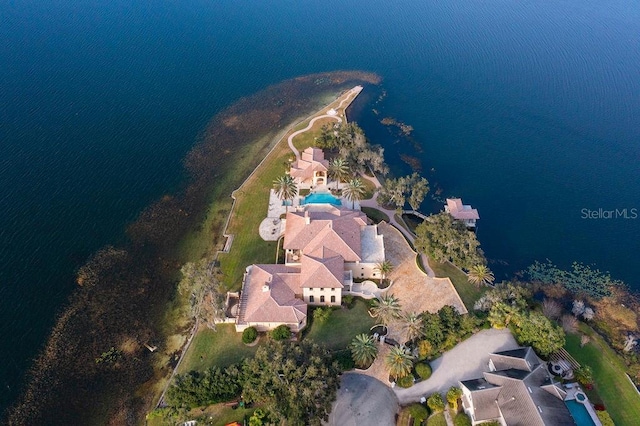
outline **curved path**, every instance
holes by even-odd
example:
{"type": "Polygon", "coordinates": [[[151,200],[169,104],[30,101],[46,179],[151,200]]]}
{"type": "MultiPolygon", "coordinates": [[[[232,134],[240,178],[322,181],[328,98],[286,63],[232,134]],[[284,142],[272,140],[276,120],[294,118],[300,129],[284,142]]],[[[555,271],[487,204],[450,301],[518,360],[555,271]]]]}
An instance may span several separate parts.
{"type": "Polygon", "coordinates": [[[315,117],[314,117],[305,128],[294,132],[288,137],[287,141],[290,148],[293,152],[295,154],[296,160],[300,160],[300,154],[298,150],[294,146],[292,141],[294,137],[311,129],[316,121],[320,119],[327,118],[331,118],[335,119],[339,122],[343,122],[342,118],[341,118],[334,114],[327,114],[315,117]]]}
{"type": "MultiPolygon", "coordinates": [[[[287,141],[290,148],[295,155],[297,161],[300,159],[300,154],[298,150],[294,146],[292,141],[294,137],[311,129],[316,121],[320,119],[326,118],[330,118],[334,119],[340,123],[344,120],[336,114],[339,114],[335,109],[331,108],[326,114],[319,116],[313,118],[305,128],[294,132],[288,137],[287,141]]],[[[350,89],[347,96],[338,103],[337,109],[343,108],[344,103],[348,101],[350,102],[363,90],[363,86],[357,86],[351,89],[350,89]],[[352,99],[351,95],[354,95],[352,99]]]]}

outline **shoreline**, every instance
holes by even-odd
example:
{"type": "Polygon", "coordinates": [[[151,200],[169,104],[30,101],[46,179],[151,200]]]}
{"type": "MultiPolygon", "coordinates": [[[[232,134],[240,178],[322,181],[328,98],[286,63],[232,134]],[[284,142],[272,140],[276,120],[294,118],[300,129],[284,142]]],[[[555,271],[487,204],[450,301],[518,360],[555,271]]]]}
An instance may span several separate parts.
{"type": "Polygon", "coordinates": [[[186,301],[174,291],[179,266],[189,259],[198,259],[211,253],[218,230],[216,215],[225,209],[225,200],[220,199],[220,190],[238,181],[239,166],[249,168],[256,153],[265,152],[265,135],[277,134],[308,105],[317,105],[318,98],[344,89],[351,82],[376,84],[381,78],[372,73],[340,71],[299,77],[266,88],[238,101],[213,117],[200,140],[185,158],[185,184],[179,193],[165,196],[144,209],[126,231],[129,241],[121,258],[97,258],[92,282],[74,290],[30,369],[18,396],[4,415],[10,424],[39,424],[53,421],[47,413],[58,412],[56,423],[124,423],[127,418],[143,419],[148,407],[149,398],[172,360],[176,334],[188,324],[178,315],[186,301]],[[117,362],[98,364],[94,361],[111,348],[115,348],[117,362]],[[149,342],[160,348],[152,353],[142,345],[149,342]],[[88,386],[91,392],[76,392],[88,386]],[[93,404],[97,397],[103,402],[99,405],[93,404]],[[288,102],[276,102],[284,97],[288,102]],[[322,84],[313,84],[321,78],[322,84]]]}

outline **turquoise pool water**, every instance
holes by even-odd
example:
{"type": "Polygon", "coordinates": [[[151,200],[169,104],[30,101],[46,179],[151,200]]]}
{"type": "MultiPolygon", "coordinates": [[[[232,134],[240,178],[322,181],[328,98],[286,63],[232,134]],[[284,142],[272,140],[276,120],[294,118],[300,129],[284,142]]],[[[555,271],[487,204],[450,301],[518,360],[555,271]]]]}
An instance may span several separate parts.
{"type": "Polygon", "coordinates": [[[579,426],[596,426],[585,406],[581,403],[575,400],[569,400],[564,402],[565,403],[571,414],[575,422],[579,426]]]}
{"type": "Polygon", "coordinates": [[[341,200],[328,193],[314,193],[305,197],[302,204],[331,204],[337,206],[341,206],[341,200]]]}

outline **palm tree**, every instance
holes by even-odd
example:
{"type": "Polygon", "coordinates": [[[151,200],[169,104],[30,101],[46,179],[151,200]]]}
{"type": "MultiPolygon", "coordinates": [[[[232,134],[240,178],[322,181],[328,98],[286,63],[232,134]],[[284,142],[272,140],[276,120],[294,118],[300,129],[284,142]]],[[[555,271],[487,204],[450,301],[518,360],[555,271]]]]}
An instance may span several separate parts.
{"type": "Polygon", "coordinates": [[[403,326],[403,330],[408,341],[413,342],[418,338],[424,336],[424,325],[421,316],[414,312],[412,312],[404,316],[403,326]]]}
{"type": "Polygon", "coordinates": [[[489,285],[493,283],[495,279],[494,274],[486,266],[482,265],[476,265],[472,266],[468,274],[468,281],[473,284],[479,287],[483,285],[489,285]]]}
{"type": "Polygon", "coordinates": [[[384,260],[384,261],[377,263],[374,269],[380,273],[381,277],[381,284],[384,284],[387,274],[391,273],[394,269],[394,265],[388,260],[384,260]]]}
{"type": "Polygon", "coordinates": [[[400,313],[400,309],[399,300],[392,295],[384,296],[380,299],[373,299],[372,306],[369,312],[372,317],[377,318],[381,325],[382,325],[386,328],[392,320],[399,317],[400,313]]]}
{"type": "Polygon", "coordinates": [[[350,345],[352,357],[356,365],[360,367],[367,367],[374,361],[378,351],[378,349],[372,336],[365,334],[360,334],[355,336],[350,345]]]}
{"type": "Polygon", "coordinates": [[[330,162],[328,171],[330,177],[336,181],[336,191],[338,190],[339,184],[344,178],[348,177],[349,173],[348,162],[342,158],[339,157],[334,159],[334,160],[330,162]]]}
{"type": "Polygon", "coordinates": [[[365,187],[360,179],[356,178],[348,182],[346,187],[343,190],[343,194],[346,199],[352,202],[352,209],[356,208],[355,207],[355,202],[360,200],[363,198],[365,191],[365,187]]]}
{"type": "Polygon", "coordinates": [[[285,201],[293,199],[298,193],[297,183],[296,185],[294,178],[287,174],[279,177],[273,182],[274,186],[273,187],[277,195],[280,199],[285,201]]]}
{"type": "Polygon", "coordinates": [[[452,386],[448,391],[446,395],[446,398],[451,408],[454,413],[457,412],[458,406],[458,400],[462,395],[462,391],[459,387],[452,386]]]}
{"type": "Polygon", "coordinates": [[[389,374],[396,379],[408,376],[410,374],[413,367],[413,357],[405,352],[405,350],[401,347],[392,347],[390,351],[386,356],[384,360],[386,365],[389,369],[389,374]]]}

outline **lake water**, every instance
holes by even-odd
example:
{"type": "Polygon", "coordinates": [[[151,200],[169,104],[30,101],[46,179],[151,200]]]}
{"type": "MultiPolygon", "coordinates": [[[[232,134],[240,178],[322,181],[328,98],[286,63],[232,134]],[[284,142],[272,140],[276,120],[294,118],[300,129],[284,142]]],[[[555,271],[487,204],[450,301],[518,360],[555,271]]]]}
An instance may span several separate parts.
{"type": "MultiPolygon", "coordinates": [[[[74,286],[74,271],[97,247],[122,240],[124,227],[146,204],[177,187],[181,178],[181,161],[211,116],[225,106],[268,85],[301,74],[340,69],[362,69],[379,73],[388,96],[377,107],[380,117],[370,111],[380,89],[369,89],[352,111],[374,142],[384,144],[394,174],[410,171],[400,154],[420,158],[425,175],[447,195],[457,195],[480,210],[479,237],[500,278],[546,256],[564,266],[575,260],[594,263],[636,288],[640,287],[632,268],[640,250],[640,219],[582,219],[587,214],[627,209],[628,218],[640,207],[640,187],[637,170],[640,153],[640,7],[631,0],[604,2],[485,1],[377,1],[373,0],[240,2],[231,0],[178,2],[33,0],[10,0],[0,4],[0,232],[0,405],[2,409],[14,396],[26,369],[74,286]],[[386,115],[413,125],[416,145],[402,141],[377,122],[386,115]]],[[[433,201],[425,203],[424,211],[437,211],[440,205],[433,201]]]]}

